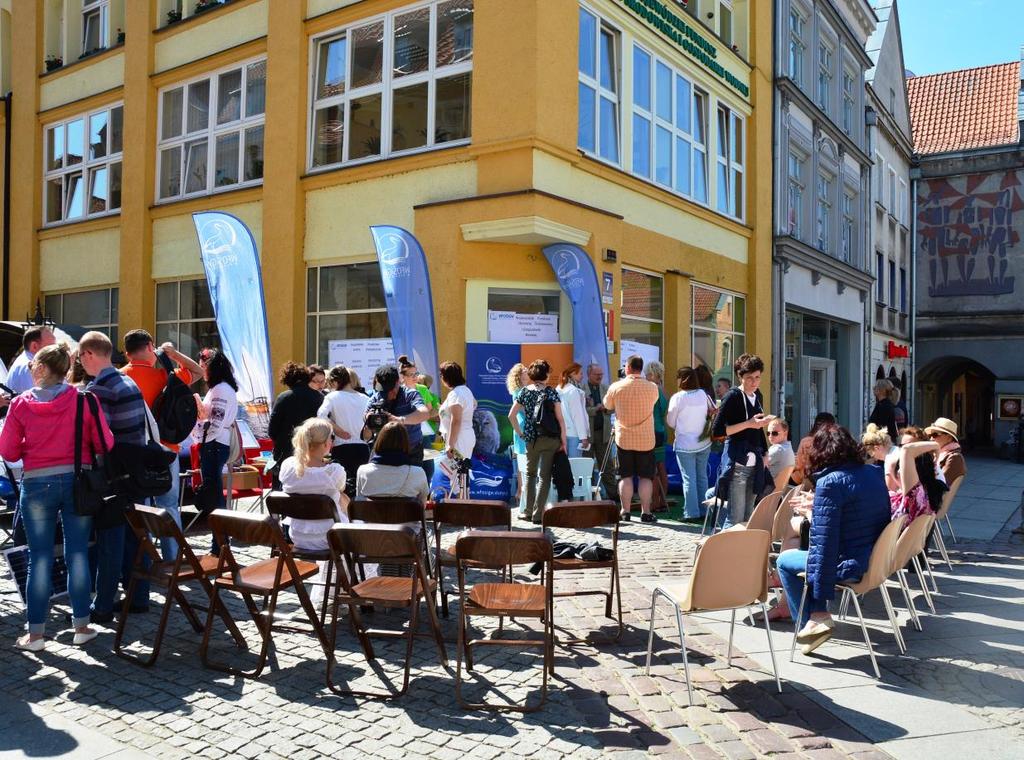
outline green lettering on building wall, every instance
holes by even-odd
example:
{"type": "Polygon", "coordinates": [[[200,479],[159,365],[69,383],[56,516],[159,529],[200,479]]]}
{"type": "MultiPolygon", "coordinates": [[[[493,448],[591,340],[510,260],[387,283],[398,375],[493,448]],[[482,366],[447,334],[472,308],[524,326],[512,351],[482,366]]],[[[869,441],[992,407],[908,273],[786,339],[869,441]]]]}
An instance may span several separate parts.
{"type": "Polygon", "coordinates": [[[749,87],[738,79],[715,59],[718,51],[716,47],[658,0],[618,0],[637,16],[666,37],[743,96],[749,99],[749,87]]]}

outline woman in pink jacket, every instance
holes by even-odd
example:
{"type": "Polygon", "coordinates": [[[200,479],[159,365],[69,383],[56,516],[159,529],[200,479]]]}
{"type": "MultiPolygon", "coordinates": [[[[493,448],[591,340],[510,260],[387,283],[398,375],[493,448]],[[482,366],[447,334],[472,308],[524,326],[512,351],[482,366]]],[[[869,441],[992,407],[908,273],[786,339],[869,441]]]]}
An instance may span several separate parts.
{"type": "MultiPolygon", "coordinates": [[[[88,555],[88,543],[93,518],[75,515],[73,487],[75,454],[74,450],[77,390],[64,382],[72,359],[65,345],[50,345],[40,350],[29,365],[34,387],[13,399],[0,436],[0,457],[12,461],[22,459],[24,468],[21,503],[29,549],[29,563],[26,594],[27,598],[28,633],[17,640],[15,647],[36,652],[44,648],[44,632],[49,609],[56,525],[58,513],[63,527],[64,555],[68,570],[68,589],[73,613],[74,645],[86,644],[98,634],[89,627],[91,582],[88,555]]],[[[113,438],[101,410],[96,423],[86,404],[83,427],[82,464],[92,463],[92,451],[102,457],[103,441],[109,449],[113,444],[113,438]]]]}

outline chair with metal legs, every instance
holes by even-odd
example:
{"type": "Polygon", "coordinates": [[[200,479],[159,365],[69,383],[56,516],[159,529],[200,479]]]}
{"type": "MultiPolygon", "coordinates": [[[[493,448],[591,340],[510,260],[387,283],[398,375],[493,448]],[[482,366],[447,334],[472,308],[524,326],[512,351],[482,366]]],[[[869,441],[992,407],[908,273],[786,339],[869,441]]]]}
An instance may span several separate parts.
{"type": "Polygon", "coordinates": [[[923,552],[929,532],[935,523],[935,515],[920,515],[901,533],[897,541],[893,556],[893,575],[903,594],[913,624],[918,631],[923,630],[911,593],[906,566],[911,565],[918,576],[925,599],[932,614],[935,614],[935,609],[918,556],[923,552]]]}
{"type": "Polygon", "coordinates": [[[953,541],[957,540],[953,531],[952,524],[949,516],[950,510],[959,489],[962,484],[964,476],[959,476],[953,482],[943,496],[940,506],[936,513],[935,528],[932,534],[932,538],[936,548],[949,569],[953,570],[942,532],[942,525],[944,521],[953,541]]]}
{"type": "Polygon", "coordinates": [[[777,688],[781,693],[781,685],[767,616],[767,572],[770,534],[763,530],[726,530],[711,536],[705,541],[696,561],[688,584],[658,585],[652,593],[646,671],[649,676],[653,646],[656,603],[659,597],[671,602],[675,610],[688,693],[692,704],[692,687],[689,672],[682,619],[683,613],[728,610],[732,612],[726,664],[731,665],[733,632],[735,627],[736,611],[759,603],[763,615],[777,688]]]}
{"type": "MultiPolygon", "coordinates": [[[[839,583],[834,587],[842,593],[840,619],[845,617],[845,605],[852,601],[859,620],[864,639],[876,678],[881,677],[860,604],[859,598],[877,588],[881,594],[884,606],[898,646],[901,652],[906,652],[905,644],[895,618],[893,606],[885,582],[893,573],[892,560],[897,541],[906,519],[902,514],[888,524],[877,539],[871,553],[867,570],[861,579],[854,583],[839,583]]],[[[799,632],[800,622],[807,597],[808,585],[805,583],[795,624],[790,655],[791,663],[795,658],[796,637],[799,632]]]]}

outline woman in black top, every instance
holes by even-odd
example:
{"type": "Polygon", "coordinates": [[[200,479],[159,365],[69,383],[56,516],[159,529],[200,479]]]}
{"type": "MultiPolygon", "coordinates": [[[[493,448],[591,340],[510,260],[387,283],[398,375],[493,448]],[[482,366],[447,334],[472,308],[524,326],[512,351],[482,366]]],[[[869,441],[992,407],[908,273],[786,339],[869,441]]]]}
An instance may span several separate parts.
{"type": "MultiPolygon", "coordinates": [[[[276,464],[293,455],[292,436],[295,428],[308,419],[315,417],[323,401],[322,393],[310,387],[311,374],[306,366],[289,361],[281,368],[279,380],[289,389],[280,394],[275,401],[269,420],[268,434],[273,442],[273,457],[276,464]]],[[[280,489],[275,467],[274,478],[274,489],[280,489]]]]}
{"type": "Polygon", "coordinates": [[[743,354],[734,362],[734,370],[740,381],[740,385],[729,390],[723,398],[713,426],[713,437],[727,437],[722,455],[721,475],[717,487],[719,496],[728,498],[729,508],[723,527],[745,521],[751,514],[757,497],[765,486],[765,460],[767,445],[763,430],[774,418],[763,413],[762,395],[758,389],[764,366],[763,361],[756,355],[743,354]]]}
{"type": "Polygon", "coordinates": [[[886,428],[892,441],[899,441],[899,435],[896,420],[895,406],[890,398],[894,386],[888,379],[879,379],[874,384],[873,391],[876,398],[876,403],[869,418],[869,423],[873,423],[882,428],[886,428]]]}

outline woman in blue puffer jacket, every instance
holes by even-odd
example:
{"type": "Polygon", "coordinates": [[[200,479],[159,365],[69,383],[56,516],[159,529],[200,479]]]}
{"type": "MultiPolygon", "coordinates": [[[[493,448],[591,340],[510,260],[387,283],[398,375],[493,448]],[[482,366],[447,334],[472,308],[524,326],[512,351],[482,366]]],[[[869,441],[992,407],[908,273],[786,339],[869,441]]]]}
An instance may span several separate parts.
{"type": "Polygon", "coordinates": [[[790,550],[780,554],[777,568],[791,610],[799,610],[804,584],[799,574],[805,571],[809,586],[797,639],[807,654],[831,637],[833,621],[827,610],[827,602],[834,599],[836,582],[856,582],[866,571],[874,544],[890,520],[890,502],[883,476],[878,468],[865,464],[864,450],[845,428],[828,424],[815,433],[809,457],[808,471],[815,486],[810,511],[805,502],[796,504],[795,511],[809,511],[811,518],[809,550],[790,550]]]}

